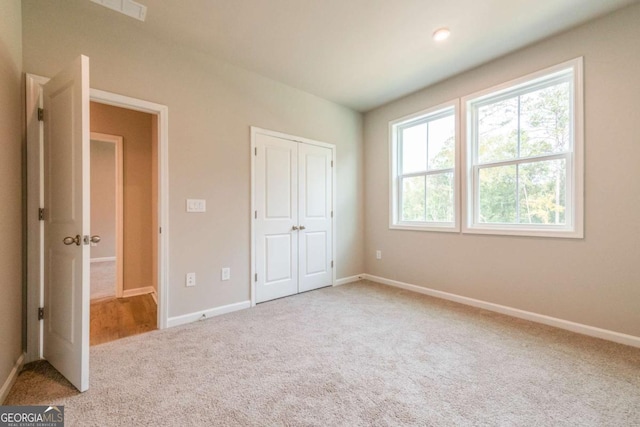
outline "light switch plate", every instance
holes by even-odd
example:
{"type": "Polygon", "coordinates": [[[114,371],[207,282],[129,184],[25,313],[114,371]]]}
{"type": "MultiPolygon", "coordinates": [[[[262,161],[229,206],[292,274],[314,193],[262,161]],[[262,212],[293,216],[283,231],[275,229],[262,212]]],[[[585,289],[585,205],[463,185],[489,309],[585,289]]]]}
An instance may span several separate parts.
{"type": "Polygon", "coordinates": [[[186,202],[186,211],[192,213],[197,213],[206,212],[206,200],[202,199],[187,199],[186,202]]]}
{"type": "Polygon", "coordinates": [[[230,268],[226,267],[221,269],[221,279],[222,281],[226,281],[230,279],[230,268]]]}

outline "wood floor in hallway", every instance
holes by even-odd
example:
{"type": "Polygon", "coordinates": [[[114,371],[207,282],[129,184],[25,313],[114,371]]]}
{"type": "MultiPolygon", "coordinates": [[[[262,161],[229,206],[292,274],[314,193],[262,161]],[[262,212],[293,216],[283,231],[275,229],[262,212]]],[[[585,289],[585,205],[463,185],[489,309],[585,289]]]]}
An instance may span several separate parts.
{"type": "Polygon", "coordinates": [[[157,329],[157,305],[150,294],[124,298],[109,298],[92,301],[90,309],[90,344],[95,345],[146,332],[157,329]]]}

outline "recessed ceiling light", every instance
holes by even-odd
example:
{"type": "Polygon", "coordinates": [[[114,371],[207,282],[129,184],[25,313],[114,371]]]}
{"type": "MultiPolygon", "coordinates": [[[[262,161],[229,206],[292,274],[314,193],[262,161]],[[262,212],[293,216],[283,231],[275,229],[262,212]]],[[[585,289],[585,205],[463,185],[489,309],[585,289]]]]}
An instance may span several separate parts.
{"type": "Polygon", "coordinates": [[[101,5],[108,8],[124,14],[130,17],[137,19],[141,21],[145,21],[146,15],[147,7],[135,1],[131,0],[90,0],[93,2],[101,5]]]}
{"type": "Polygon", "coordinates": [[[433,34],[433,39],[436,41],[442,41],[446,39],[450,36],[450,30],[447,28],[438,28],[433,34]]]}

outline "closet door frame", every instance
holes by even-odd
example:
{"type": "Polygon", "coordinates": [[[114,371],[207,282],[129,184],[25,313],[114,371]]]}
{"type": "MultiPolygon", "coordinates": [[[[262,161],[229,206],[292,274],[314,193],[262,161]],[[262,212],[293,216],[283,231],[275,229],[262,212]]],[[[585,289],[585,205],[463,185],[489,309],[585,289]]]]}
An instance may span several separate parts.
{"type": "Polygon", "coordinates": [[[331,248],[333,261],[331,275],[331,286],[335,286],[337,265],[336,256],[336,223],[337,213],[335,208],[336,204],[336,146],[332,144],[260,128],[251,126],[251,149],[250,153],[251,159],[251,207],[250,212],[251,238],[251,267],[250,286],[251,306],[256,306],[256,278],[258,273],[256,267],[256,241],[255,216],[257,206],[255,198],[256,192],[255,172],[256,162],[257,144],[256,139],[258,134],[261,134],[292,141],[327,148],[331,150],[331,161],[333,166],[331,169],[332,178],[331,191],[332,216],[331,237],[331,248]]]}

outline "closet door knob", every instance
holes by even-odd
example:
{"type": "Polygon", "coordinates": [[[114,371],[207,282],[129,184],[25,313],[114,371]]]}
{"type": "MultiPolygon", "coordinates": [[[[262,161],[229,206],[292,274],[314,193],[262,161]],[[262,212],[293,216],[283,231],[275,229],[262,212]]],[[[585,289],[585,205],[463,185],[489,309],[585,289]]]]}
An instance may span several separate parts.
{"type": "Polygon", "coordinates": [[[299,228],[301,230],[305,230],[306,228],[306,227],[301,225],[299,228]]]}
{"type": "Polygon", "coordinates": [[[294,225],[292,228],[293,231],[295,231],[299,230],[299,227],[294,225]]]}

